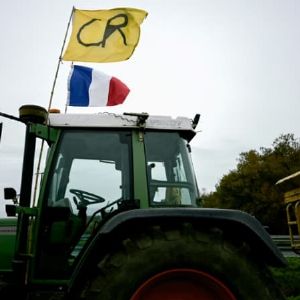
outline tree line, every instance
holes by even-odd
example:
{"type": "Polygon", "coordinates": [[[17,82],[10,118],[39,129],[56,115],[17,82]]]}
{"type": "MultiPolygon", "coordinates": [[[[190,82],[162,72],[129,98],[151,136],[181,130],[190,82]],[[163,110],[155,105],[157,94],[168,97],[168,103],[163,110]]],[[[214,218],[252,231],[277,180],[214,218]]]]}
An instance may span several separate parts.
{"type": "Polygon", "coordinates": [[[300,170],[300,140],[292,134],[283,134],[274,140],[270,148],[261,147],[259,150],[252,150],[240,153],[237,165],[235,169],[224,175],[216,186],[216,191],[208,193],[204,192],[201,196],[202,206],[207,207],[233,209],[238,209],[247,212],[255,217],[265,226],[266,226],[271,234],[288,234],[288,229],[282,191],[276,186],[276,182],[280,179],[285,177],[300,170]]]}

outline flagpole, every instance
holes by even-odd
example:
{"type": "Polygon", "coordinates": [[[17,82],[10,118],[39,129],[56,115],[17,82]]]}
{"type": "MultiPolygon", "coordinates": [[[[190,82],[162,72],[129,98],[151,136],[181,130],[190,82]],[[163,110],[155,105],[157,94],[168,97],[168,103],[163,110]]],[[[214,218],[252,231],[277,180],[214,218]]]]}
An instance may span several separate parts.
{"type": "MultiPolygon", "coordinates": [[[[66,41],[73,14],[75,9],[73,5],[72,9],[67,26],[62,46],[59,58],[55,75],[53,83],[49,101],[47,113],[46,124],[48,123],[48,117],[51,106],[54,93],[54,91],[57,79],[60,66],[62,60],[62,56],[66,41]]],[[[35,180],[34,194],[33,197],[33,205],[35,205],[37,189],[39,173],[40,173],[40,168],[44,144],[44,140],[42,140],[41,146],[37,168],[35,180]]]]}
{"type": "Polygon", "coordinates": [[[62,56],[66,41],[70,25],[75,8],[74,6],[73,6],[70,17],[68,22],[66,31],[61,50],[58,62],[57,67],[53,84],[50,97],[48,108],[48,112],[51,107],[54,91],[57,79],[60,66],[62,60],[62,56]]]}

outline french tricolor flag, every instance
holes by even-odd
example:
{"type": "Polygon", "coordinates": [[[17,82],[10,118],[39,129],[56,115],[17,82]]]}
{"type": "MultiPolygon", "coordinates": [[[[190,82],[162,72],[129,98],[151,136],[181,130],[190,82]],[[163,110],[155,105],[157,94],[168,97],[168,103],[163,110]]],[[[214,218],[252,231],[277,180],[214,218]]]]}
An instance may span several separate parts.
{"type": "Polygon", "coordinates": [[[93,107],[97,107],[112,106],[122,104],[130,91],[126,85],[118,79],[114,77],[85,66],[73,65],[70,72],[68,80],[68,98],[67,105],[70,106],[93,107]]]}

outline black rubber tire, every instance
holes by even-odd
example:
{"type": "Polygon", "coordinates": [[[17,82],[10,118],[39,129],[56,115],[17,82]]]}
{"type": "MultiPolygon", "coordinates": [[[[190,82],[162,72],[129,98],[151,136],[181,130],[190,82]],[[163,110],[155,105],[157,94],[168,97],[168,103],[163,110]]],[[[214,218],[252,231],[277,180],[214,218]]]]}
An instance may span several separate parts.
{"type": "Polygon", "coordinates": [[[210,274],[222,282],[228,287],[238,300],[281,300],[285,299],[270,275],[268,268],[251,257],[249,247],[245,245],[234,246],[225,240],[220,229],[216,229],[206,232],[196,230],[189,224],[182,224],[181,228],[171,229],[164,229],[160,226],[148,228],[144,232],[123,240],[119,247],[114,253],[110,253],[101,261],[97,265],[97,271],[95,276],[89,280],[81,296],[88,300],[129,300],[138,287],[149,278],[160,272],[176,268],[188,268],[202,271],[210,274]]]}

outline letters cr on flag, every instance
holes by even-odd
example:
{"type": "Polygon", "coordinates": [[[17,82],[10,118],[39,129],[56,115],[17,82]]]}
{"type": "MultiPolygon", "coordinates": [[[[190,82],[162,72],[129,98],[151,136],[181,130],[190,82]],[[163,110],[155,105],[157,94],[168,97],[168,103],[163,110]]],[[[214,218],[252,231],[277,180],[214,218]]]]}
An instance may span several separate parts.
{"type": "Polygon", "coordinates": [[[68,80],[68,98],[67,105],[70,106],[93,107],[114,106],[123,103],[130,91],[126,85],[118,79],[101,72],[88,67],[75,65],[71,69],[68,80]]]}
{"type": "Polygon", "coordinates": [[[126,60],[131,57],[139,41],[140,33],[140,25],[148,14],[146,11],[133,8],[116,8],[107,10],[83,10],[73,9],[72,30],[68,46],[62,58],[63,60],[68,61],[97,62],[113,62],[126,60]]]}

